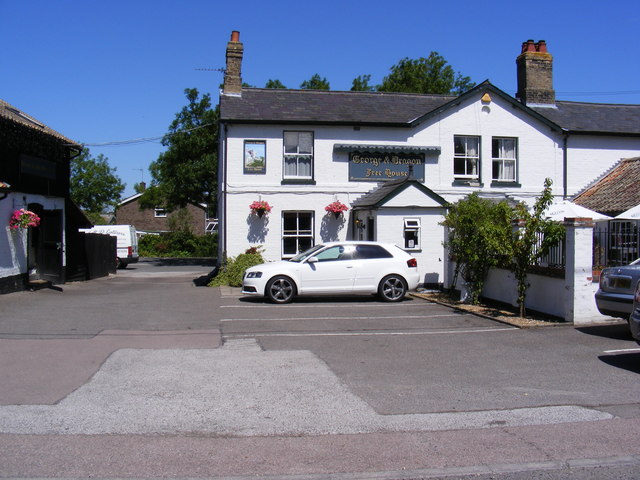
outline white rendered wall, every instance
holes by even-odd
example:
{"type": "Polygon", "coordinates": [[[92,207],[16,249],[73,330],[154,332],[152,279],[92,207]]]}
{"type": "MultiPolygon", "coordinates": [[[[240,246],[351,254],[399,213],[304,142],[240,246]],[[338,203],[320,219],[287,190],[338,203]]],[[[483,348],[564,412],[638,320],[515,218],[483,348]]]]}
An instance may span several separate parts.
{"type": "MultiPolygon", "coordinates": [[[[526,295],[525,308],[562,318],[577,325],[601,324],[613,321],[611,317],[603,316],[598,312],[594,297],[597,287],[592,278],[592,227],[581,222],[568,222],[564,224],[567,230],[566,239],[566,257],[565,278],[557,278],[533,274],[527,274],[527,280],[530,284],[526,295]]],[[[514,275],[506,269],[491,269],[483,288],[482,296],[512,305],[517,305],[517,285],[514,275]]],[[[463,283],[459,281],[459,286],[463,283]]]]}
{"type": "Polygon", "coordinates": [[[562,153],[559,136],[551,131],[549,127],[527,115],[495,95],[491,103],[482,103],[479,96],[448,110],[441,117],[421,126],[411,139],[412,143],[441,146],[441,154],[437,164],[427,164],[426,185],[449,200],[454,201],[474,191],[504,195],[513,195],[528,196],[537,195],[542,190],[545,178],[550,177],[559,189],[562,184],[562,153]],[[481,141],[480,146],[480,177],[481,187],[452,186],[454,179],[453,165],[454,147],[453,139],[455,135],[479,136],[481,141]],[[492,137],[517,137],[518,149],[518,167],[517,180],[521,186],[492,186],[492,160],[491,143],[492,137]]]}
{"type": "Polygon", "coordinates": [[[404,218],[416,218],[420,220],[420,248],[406,251],[417,259],[421,283],[432,284],[442,283],[445,281],[444,274],[446,259],[443,244],[445,237],[445,228],[440,223],[445,212],[443,208],[404,207],[406,208],[383,208],[377,211],[376,220],[376,240],[385,243],[392,243],[404,248],[404,218]]]}
{"type": "Polygon", "coordinates": [[[640,157],[640,138],[609,137],[581,136],[573,135],[568,138],[568,195],[574,195],[587,186],[616,164],[620,160],[626,158],[640,157]]]}
{"type": "MultiPolygon", "coordinates": [[[[40,195],[17,193],[10,193],[6,198],[0,201],[0,278],[27,273],[27,230],[23,229],[13,230],[9,228],[9,221],[14,211],[21,208],[27,208],[28,204],[35,203],[42,205],[45,210],[51,210],[58,209],[63,210],[64,219],[64,199],[55,197],[47,197],[40,195]]],[[[66,243],[64,239],[65,231],[63,222],[63,249],[66,243]]],[[[66,256],[63,250],[63,263],[66,262],[66,256]]]]}

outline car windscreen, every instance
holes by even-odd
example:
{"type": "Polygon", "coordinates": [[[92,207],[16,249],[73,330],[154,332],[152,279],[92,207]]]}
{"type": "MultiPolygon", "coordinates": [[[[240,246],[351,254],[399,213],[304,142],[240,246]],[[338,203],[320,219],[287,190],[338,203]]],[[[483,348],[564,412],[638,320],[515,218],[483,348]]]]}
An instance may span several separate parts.
{"type": "Polygon", "coordinates": [[[303,261],[310,256],[321,249],[325,247],[323,246],[325,245],[319,244],[297,255],[290,259],[289,260],[289,261],[299,263],[303,261]]]}

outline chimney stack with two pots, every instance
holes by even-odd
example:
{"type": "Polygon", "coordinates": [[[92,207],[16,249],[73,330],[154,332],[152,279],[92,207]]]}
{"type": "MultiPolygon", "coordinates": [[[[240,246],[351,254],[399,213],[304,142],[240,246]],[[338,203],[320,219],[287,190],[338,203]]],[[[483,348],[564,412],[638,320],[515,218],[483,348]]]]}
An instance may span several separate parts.
{"type": "Polygon", "coordinates": [[[546,43],[543,39],[536,43],[532,40],[528,40],[522,44],[521,54],[516,58],[517,68],[517,75],[518,89],[516,96],[524,105],[555,105],[555,91],[553,90],[552,71],[552,67],[553,59],[552,55],[548,52],[546,43]]]}

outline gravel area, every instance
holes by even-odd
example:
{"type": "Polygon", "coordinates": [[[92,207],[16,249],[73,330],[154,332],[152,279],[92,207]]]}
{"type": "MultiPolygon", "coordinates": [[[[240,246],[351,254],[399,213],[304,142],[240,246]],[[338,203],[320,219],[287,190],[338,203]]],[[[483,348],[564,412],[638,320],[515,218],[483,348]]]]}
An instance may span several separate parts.
{"type": "Polygon", "coordinates": [[[510,309],[505,306],[498,306],[485,304],[473,305],[454,300],[449,294],[441,292],[430,292],[426,293],[414,293],[413,295],[439,304],[449,306],[460,310],[478,315],[520,328],[550,327],[565,326],[572,326],[573,322],[566,322],[557,318],[546,317],[542,315],[528,312],[525,317],[520,317],[515,307],[510,309]]]}

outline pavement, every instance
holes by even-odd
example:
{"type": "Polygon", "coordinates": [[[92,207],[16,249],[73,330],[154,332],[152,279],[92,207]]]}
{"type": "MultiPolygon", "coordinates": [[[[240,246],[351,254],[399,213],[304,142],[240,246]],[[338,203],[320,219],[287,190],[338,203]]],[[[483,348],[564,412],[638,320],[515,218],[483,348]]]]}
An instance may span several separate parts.
{"type": "Polygon", "coordinates": [[[613,419],[613,415],[593,409],[574,406],[561,406],[488,411],[421,414],[379,415],[365,402],[353,394],[323,362],[309,351],[287,351],[265,352],[252,340],[233,340],[220,349],[181,350],[175,349],[121,349],[113,353],[88,382],[54,405],[0,405],[0,433],[33,434],[136,434],[189,433],[244,436],[348,434],[386,432],[428,431],[546,424],[613,419]]]}

